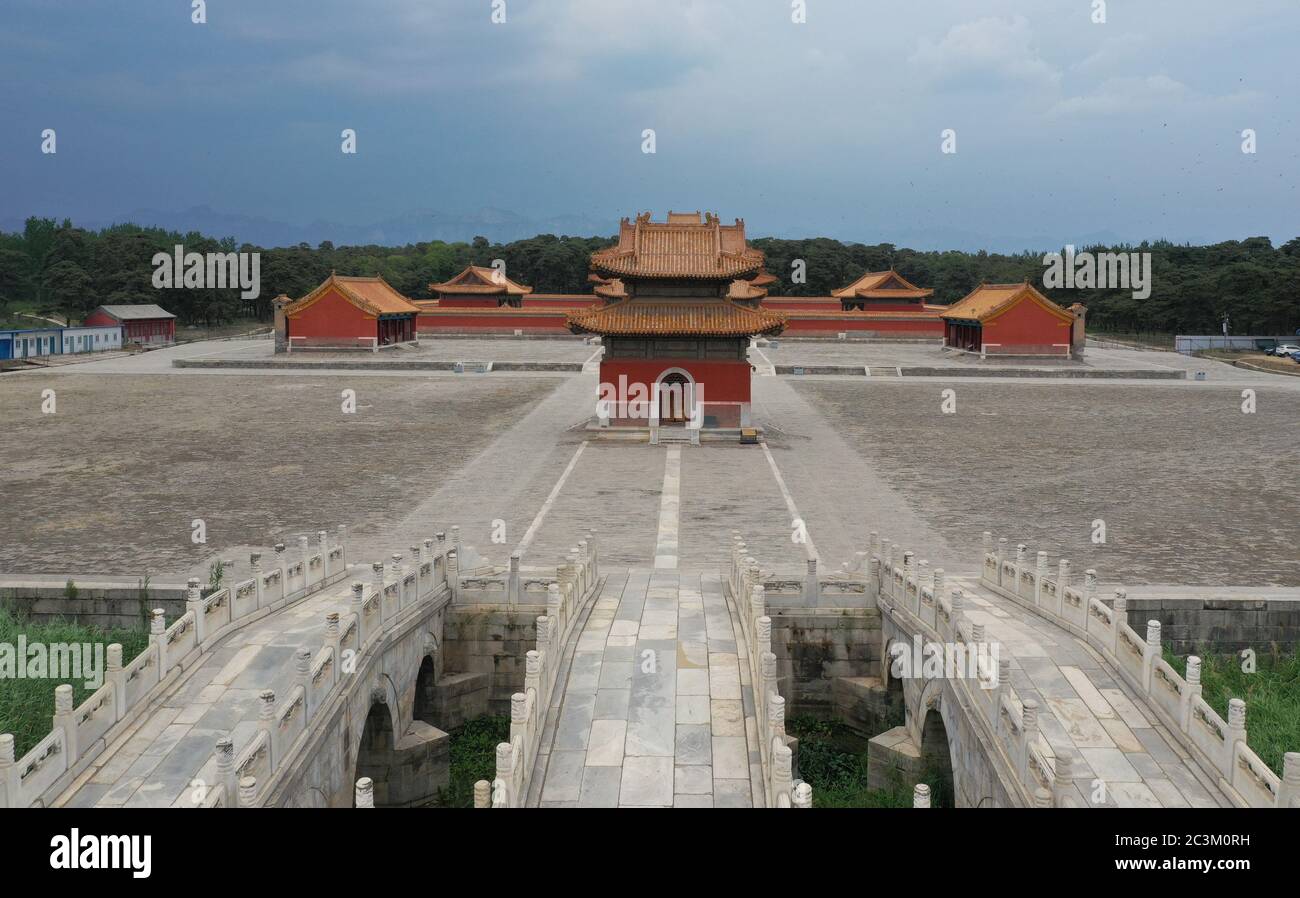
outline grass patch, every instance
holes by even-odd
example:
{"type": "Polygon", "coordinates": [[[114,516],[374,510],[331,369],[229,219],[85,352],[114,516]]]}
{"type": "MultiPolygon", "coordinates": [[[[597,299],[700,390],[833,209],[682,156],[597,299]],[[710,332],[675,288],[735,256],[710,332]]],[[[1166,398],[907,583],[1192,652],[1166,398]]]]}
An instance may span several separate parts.
{"type": "Polygon", "coordinates": [[[491,781],[495,777],[496,748],[498,744],[509,740],[510,719],[504,716],[483,716],[469,721],[450,732],[450,781],[448,790],[440,795],[438,807],[473,808],[473,784],[481,779],[491,781]]]}
{"type": "MultiPolygon", "coordinates": [[[[1226,720],[1229,700],[1237,697],[1247,702],[1247,744],[1276,774],[1281,775],[1284,752],[1300,750],[1300,653],[1275,651],[1257,654],[1255,673],[1244,672],[1242,659],[1235,655],[1202,654],[1201,682],[1203,700],[1226,720]]],[[[1181,675],[1185,676],[1186,657],[1174,655],[1166,645],[1163,658],[1181,675]]]]}
{"type": "MultiPolygon", "coordinates": [[[[786,720],[787,733],[799,739],[798,770],[800,777],[812,787],[814,808],[911,808],[913,801],[913,783],[896,781],[886,789],[869,789],[867,780],[868,740],[842,722],[795,715],[786,720]]],[[[932,807],[952,807],[951,778],[938,770],[927,770],[922,779],[932,786],[932,807]]]]}
{"type": "MultiPolygon", "coordinates": [[[[0,733],[14,734],[16,756],[21,757],[51,731],[54,708],[54,689],[65,680],[50,676],[43,679],[0,679],[0,733]]],[[[108,631],[71,621],[59,620],[47,623],[36,623],[19,617],[6,608],[0,608],[0,643],[10,645],[16,653],[19,636],[25,634],[27,644],[76,643],[103,644],[106,663],[108,644],[122,643],[124,665],[134,658],[148,645],[148,634],[144,632],[118,629],[108,631]]],[[[84,686],[84,680],[71,680],[75,703],[80,703],[92,692],[84,686]]],[[[20,664],[24,659],[14,658],[20,664]]]]}

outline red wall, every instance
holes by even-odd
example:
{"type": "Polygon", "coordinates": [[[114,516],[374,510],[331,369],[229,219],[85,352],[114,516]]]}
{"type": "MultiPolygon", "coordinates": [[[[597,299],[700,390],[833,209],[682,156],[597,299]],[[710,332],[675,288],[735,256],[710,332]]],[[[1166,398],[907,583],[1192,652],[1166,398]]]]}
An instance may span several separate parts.
{"type": "Polygon", "coordinates": [[[512,333],[516,329],[521,329],[525,333],[570,333],[566,323],[566,312],[563,308],[550,311],[525,313],[521,310],[499,312],[495,310],[489,311],[466,310],[462,313],[430,310],[422,311],[417,318],[417,328],[420,333],[512,333]]]}
{"type": "Polygon", "coordinates": [[[697,384],[703,385],[703,399],[705,403],[718,402],[750,402],[751,367],[747,361],[707,361],[696,359],[656,359],[650,360],[615,359],[600,362],[600,381],[617,387],[620,375],[626,375],[629,386],[638,382],[650,388],[665,369],[680,368],[689,372],[697,384]]]}
{"type": "Polygon", "coordinates": [[[175,319],[167,318],[140,319],[121,322],[107,313],[97,310],[86,316],[84,323],[89,326],[116,326],[120,324],[123,328],[123,339],[127,341],[147,341],[153,338],[163,337],[175,341],[175,319]]]}
{"type": "Polygon", "coordinates": [[[377,338],[377,320],[352,304],[331,287],[326,290],[319,299],[304,310],[288,318],[288,336],[330,339],[354,339],[360,337],[377,338]]]}
{"type": "Polygon", "coordinates": [[[1021,351],[1039,353],[1065,353],[1063,348],[1052,349],[1052,344],[1071,344],[1071,322],[1061,320],[1030,299],[1022,299],[1013,308],[994,318],[983,323],[982,336],[983,344],[1003,344],[991,352],[1008,352],[1010,347],[1015,347],[1021,351]]]}
{"type": "Polygon", "coordinates": [[[760,304],[764,308],[777,310],[841,312],[842,308],[841,300],[831,297],[764,297],[760,304]]]}
{"type": "Polygon", "coordinates": [[[833,335],[840,332],[867,331],[898,336],[909,336],[941,338],[944,331],[943,319],[939,318],[901,318],[897,319],[864,317],[861,313],[842,313],[842,317],[800,317],[794,312],[787,315],[787,326],[784,333],[788,335],[833,335]]]}

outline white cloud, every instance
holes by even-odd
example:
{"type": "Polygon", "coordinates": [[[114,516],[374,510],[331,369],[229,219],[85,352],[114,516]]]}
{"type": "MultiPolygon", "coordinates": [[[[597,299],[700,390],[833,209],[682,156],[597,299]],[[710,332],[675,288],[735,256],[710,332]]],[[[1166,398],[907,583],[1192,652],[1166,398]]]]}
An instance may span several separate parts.
{"type": "Polygon", "coordinates": [[[953,26],[938,43],[925,38],[921,39],[908,62],[933,82],[974,86],[982,82],[992,85],[1010,82],[1045,85],[1057,85],[1061,77],[1060,72],[1042,57],[1034,45],[1031,25],[1023,15],[1010,18],[986,18],[953,26]]]}
{"type": "Polygon", "coordinates": [[[1172,109],[1183,104],[1192,94],[1186,85],[1163,74],[1144,77],[1121,77],[1108,79],[1090,94],[1071,97],[1056,104],[1048,113],[1053,116],[1104,116],[1172,109]]]}

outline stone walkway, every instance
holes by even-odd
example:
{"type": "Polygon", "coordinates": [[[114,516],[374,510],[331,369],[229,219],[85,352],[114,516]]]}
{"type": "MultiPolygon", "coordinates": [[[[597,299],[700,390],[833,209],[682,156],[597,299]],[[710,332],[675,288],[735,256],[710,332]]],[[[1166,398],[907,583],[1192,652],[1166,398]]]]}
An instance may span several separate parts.
{"type": "Polygon", "coordinates": [[[752,690],[739,659],[743,652],[718,572],[686,573],[668,569],[633,568],[624,573],[611,574],[577,640],[557,720],[544,737],[534,776],[541,781],[540,807],[749,807],[762,803],[752,690]]]}
{"type": "Polygon", "coordinates": [[[977,577],[952,577],[949,584],[962,589],[966,600],[965,614],[973,624],[984,624],[987,639],[1000,642],[1012,656],[1011,683],[1022,701],[1032,698],[1039,703],[1038,727],[1057,755],[1067,749],[1073,758],[1071,772],[1082,806],[1141,807],[1227,807],[1226,799],[1133,691],[1092,650],[1070,634],[1028,610],[981,588],[977,577]]]}

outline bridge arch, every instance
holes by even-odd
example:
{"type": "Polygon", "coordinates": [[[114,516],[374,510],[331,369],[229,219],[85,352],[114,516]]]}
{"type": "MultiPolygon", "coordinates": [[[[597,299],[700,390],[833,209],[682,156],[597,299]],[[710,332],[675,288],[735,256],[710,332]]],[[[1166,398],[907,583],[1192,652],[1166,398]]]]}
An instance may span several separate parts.
{"type": "Polygon", "coordinates": [[[396,749],[396,740],[392,714],[386,701],[372,701],[364,721],[354,756],[353,782],[362,777],[370,777],[374,782],[374,800],[376,808],[392,805],[389,791],[389,777],[396,749]]]}

